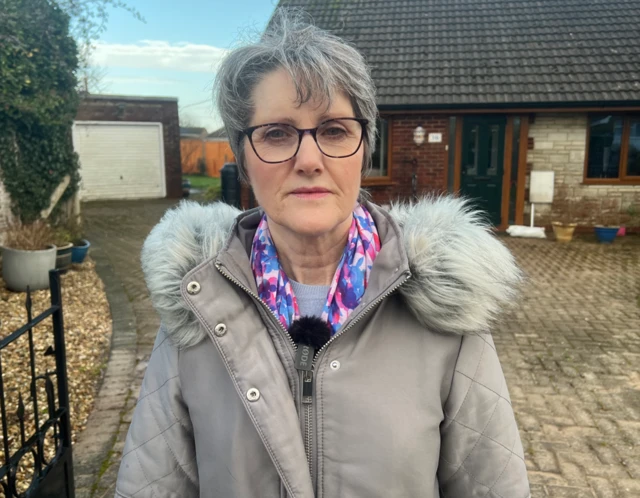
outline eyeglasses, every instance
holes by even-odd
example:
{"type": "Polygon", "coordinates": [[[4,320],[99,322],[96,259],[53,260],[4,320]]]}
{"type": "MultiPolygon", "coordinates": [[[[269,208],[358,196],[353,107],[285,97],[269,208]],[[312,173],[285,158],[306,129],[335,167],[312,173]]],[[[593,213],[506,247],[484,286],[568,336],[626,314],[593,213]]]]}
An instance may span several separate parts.
{"type": "Polygon", "coordinates": [[[279,163],[288,161],[298,153],[302,139],[306,132],[311,134],[319,149],[325,156],[333,158],[344,158],[352,156],[360,149],[364,136],[364,132],[369,120],[361,118],[337,118],[322,122],[317,128],[300,129],[288,124],[278,123],[271,123],[250,127],[242,130],[242,134],[247,136],[255,153],[265,163],[279,163]]]}

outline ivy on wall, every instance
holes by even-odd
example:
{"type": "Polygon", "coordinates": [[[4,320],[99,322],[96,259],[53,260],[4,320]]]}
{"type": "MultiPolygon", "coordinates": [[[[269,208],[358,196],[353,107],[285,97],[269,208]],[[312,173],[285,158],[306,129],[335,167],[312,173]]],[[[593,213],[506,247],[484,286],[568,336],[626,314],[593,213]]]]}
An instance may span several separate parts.
{"type": "Polygon", "coordinates": [[[71,175],[71,181],[61,200],[67,200],[77,191],[79,180],[79,162],[72,145],[71,128],[79,103],[74,72],[78,65],[76,44],[69,34],[69,16],[50,0],[0,0],[0,104],[0,176],[11,199],[13,213],[26,223],[36,220],[41,211],[49,206],[51,195],[66,175],[71,175]]]}

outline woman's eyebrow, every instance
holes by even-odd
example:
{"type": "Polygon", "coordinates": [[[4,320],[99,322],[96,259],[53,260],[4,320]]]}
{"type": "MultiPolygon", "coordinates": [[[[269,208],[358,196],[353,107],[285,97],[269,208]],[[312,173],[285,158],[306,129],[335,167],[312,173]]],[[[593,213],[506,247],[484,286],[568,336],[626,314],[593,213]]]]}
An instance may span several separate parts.
{"type": "Polygon", "coordinates": [[[297,126],[297,122],[294,118],[286,116],[281,116],[281,117],[270,119],[262,120],[262,122],[256,124],[258,125],[272,123],[289,124],[295,126],[297,126]]]}
{"type": "MultiPolygon", "coordinates": [[[[276,123],[287,124],[291,125],[295,127],[299,127],[298,120],[290,116],[282,116],[272,119],[264,120],[260,123],[257,123],[257,125],[272,123],[276,123]]],[[[319,115],[316,119],[316,126],[328,120],[345,117],[351,117],[349,113],[329,112],[319,115]]]]}

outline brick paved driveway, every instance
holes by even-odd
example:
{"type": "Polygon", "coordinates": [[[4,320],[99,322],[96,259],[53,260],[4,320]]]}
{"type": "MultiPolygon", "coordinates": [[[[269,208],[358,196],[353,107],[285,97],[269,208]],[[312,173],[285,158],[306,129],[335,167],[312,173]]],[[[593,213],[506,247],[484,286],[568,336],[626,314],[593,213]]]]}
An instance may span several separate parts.
{"type": "MultiPolygon", "coordinates": [[[[566,246],[547,241],[503,238],[527,273],[528,281],[519,306],[503,317],[494,335],[508,382],[525,449],[534,498],[550,496],[556,498],[640,498],[640,239],[634,241],[630,238],[608,247],[589,241],[576,241],[566,246]]],[[[139,252],[144,238],[172,201],[89,203],[83,207],[92,240],[110,261],[116,274],[120,277],[136,317],[138,369],[134,370],[132,395],[123,410],[122,422],[112,453],[102,465],[102,474],[91,496],[112,496],[119,454],[136,393],[159,321],[150,306],[139,265],[139,252]]]]}
{"type": "Polygon", "coordinates": [[[507,378],[525,449],[534,498],[543,496],[581,498],[640,497],[640,240],[636,237],[618,241],[609,247],[591,242],[577,241],[565,246],[547,241],[505,239],[529,277],[522,301],[516,310],[502,320],[495,334],[496,343],[507,378]]]}

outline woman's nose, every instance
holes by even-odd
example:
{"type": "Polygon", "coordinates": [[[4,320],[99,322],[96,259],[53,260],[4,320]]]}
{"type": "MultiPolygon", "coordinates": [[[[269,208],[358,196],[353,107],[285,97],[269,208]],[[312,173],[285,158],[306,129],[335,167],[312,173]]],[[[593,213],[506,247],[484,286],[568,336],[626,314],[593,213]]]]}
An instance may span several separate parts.
{"type": "Polygon", "coordinates": [[[323,155],[310,132],[305,132],[302,138],[298,152],[296,156],[295,166],[296,170],[307,173],[308,174],[312,172],[320,171],[324,168],[323,159],[323,155]]]}

